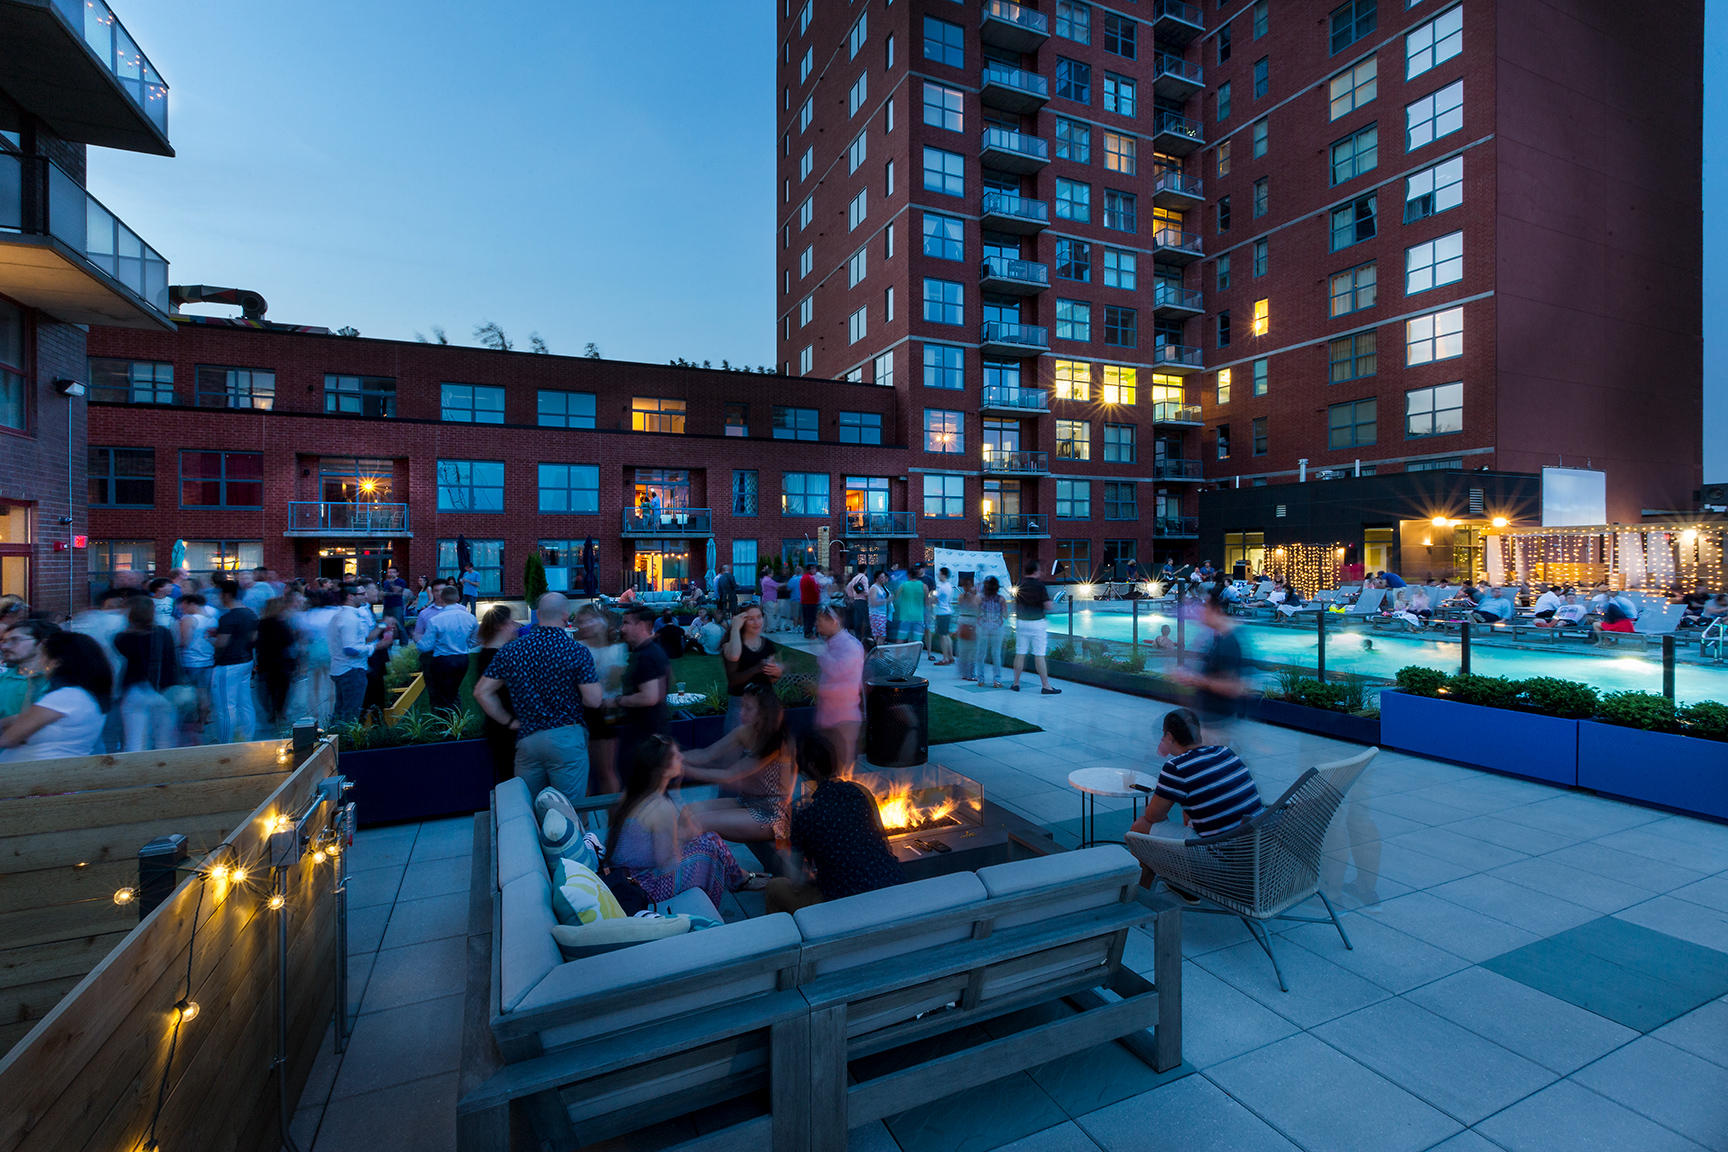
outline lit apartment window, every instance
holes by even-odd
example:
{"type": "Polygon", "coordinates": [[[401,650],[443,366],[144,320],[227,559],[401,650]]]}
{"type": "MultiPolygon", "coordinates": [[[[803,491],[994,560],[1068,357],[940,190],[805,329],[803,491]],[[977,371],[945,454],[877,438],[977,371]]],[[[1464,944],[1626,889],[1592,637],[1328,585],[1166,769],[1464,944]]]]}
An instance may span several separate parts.
{"type": "Polygon", "coordinates": [[[632,429],[636,431],[681,434],[685,433],[686,404],[683,399],[643,397],[634,397],[632,404],[632,429]]]}
{"type": "Polygon", "coordinates": [[[1457,81],[1408,105],[1406,109],[1407,131],[1406,151],[1412,151],[1462,128],[1463,124],[1462,104],[1463,100],[1462,81],[1457,81]]]}
{"type": "Polygon", "coordinates": [[[1056,455],[1058,459],[1085,461],[1090,459],[1090,425],[1089,421],[1058,419],[1056,423],[1057,447],[1056,455]]]}
{"type": "Polygon", "coordinates": [[[933,323],[959,325],[963,323],[963,285],[959,282],[927,277],[923,282],[923,320],[933,323]]]}
{"type": "Polygon", "coordinates": [[[441,387],[441,419],[448,422],[462,422],[500,425],[504,423],[504,408],[505,390],[501,386],[443,383],[441,387]]]}
{"type": "Polygon", "coordinates": [[[1266,395],[1269,388],[1269,360],[1262,358],[1254,361],[1252,365],[1252,395],[1257,397],[1266,395]]]}
{"type": "Polygon", "coordinates": [[[1263,118],[1252,125],[1252,156],[1258,158],[1267,154],[1269,143],[1269,122],[1263,118]]]}
{"type": "Polygon", "coordinates": [[[1269,330],[1269,299],[1259,299],[1254,302],[1251,329],[1251,334],[1255,336],[1265,336],[1269,330]]]}
{"type": "Polygon", "coordinates": [[[1331,160],[1330,166],[1331,184],[1337,185],[1371,170],[1377,166],[1377,125],[1370,125],[1332,144],[1330,152],[1331,160]]]}
{"type": "Polygon", "coordinates": [[[958,261],[964,259],[964,221],[959,218],[928,212],[922,214],[922,251],[925,256],[937,259],[958,261]]]}
{"type": "Polygon", "coordinates": [[[813,297],[807,296],[799,302],[799,327],[801,328],[809,325],[813,319],[813,297]]]}
{"type": "Polygon", "coordinates": [[[928,518],[961,518],[965,515],[964,494],[964,476],[926,473],[923,482],[923,515],[928,518]]]}
{"type": "Polygon", "coordinates": [[[271,371],[203,365],[195,367],[195,404],[199,407],[269,410],[273,407],[275,376],[271,371]]]}
{"type": "Polygon", "coordinates": [[[1091,262],[1091,244],[1081,240],[1063,238],[1057,240],[1056,259],[1056,274],[1059,278],[1082,283],[1090,282],[1091,262]]]}
{"type": "Polygon", "coordinates": [[[1090,482],[1081,480],[1065,480],[1059,479],[1056,483],[1056,517],[1060,519],[1090,519],[1090,482]]]}
{"type": "Polygon", "coordinates": [[[1373,398],[1331,405],[1328,409],[1328,448],[1334,450],[1375,445],[1377,438],[1377,401],[1373,398]]]}
{"type": "Polygon", "coordinates": [[[1091,127],[1084,122],[1058,116],[1055,125],[1055,158],[1069,160],[1081,164],[1090,163],[1091,127]]]}
{"type": "Polygon", "coordinates": [[[927,81],[924,84],[923,122],[927,125],[946,130],[962,131],[964,126],[963,109],[964,94],[960,89],[927,81]]]}
{"type": "Polygon", "coordinates": [[[1330,13],[1330,52],[1334,55],[1373,32],[1377,25],[1377,0],[1347,0],[1330,13]]]}
{"type": "Polygon", "coordinates": [[[1231,400],[1233,372],[1227,368],[1218,370],[1216,378],[1216,402],[1220,405],[1228,404],[1231,400]]]}
{"type": "Polygon", "coordinates": [[[1131,119],[1137,115],[1137,85],[1133,79],[1112,73],[1106,72],[1103,86],[1104,110],[1131,119]]]}
{"type": "Polygon", "coordinates": [[[1083,182],[1070,180],[1058,177],[1056,181],[1055,215],[1059,219],[1085,223],[1090,221],[1090,185],[1083,182]]]}
{"type": "Polygon", "coordinates": [[[1459,231],[1406,248],[1406,295],[1412,295],[1442,285],[1462,280],[1463,233],[1459,231]]]}
{"type": "Polygon", "coordinates": [[[540,390],[537,394],[537,424],[542,427],[589,429],[595,428],[596,410],[596,396],[592,393],[551,390],[540,390]]]}
{"type": "Polygon", "coordinates": [[[1329,380],[1332,384],[1374,375],[1377,371],[1377,334],[1373,329],[1332,339],[1328,343],[1329,380]]]}
{"type": "Polygon", "coordinates": [[[830,476],[826,473],[784,472],[782,476],[782,516],[825,517],[830,515],[830,476]]]}
{"type": "Polygon", "coordinates": [[[1452,382],[1432,387],[1412,390],[1406,393],[1406,438],[1417,438],[1458,432],[1462,432],[1462,382],[1452,382]]]}
{"type": "Polygon", "coordinates": [[[1104,453],[1103,458],[1106,463],[1122,463],[1131,464],[1136,462],[1136,426],[1129,424],[1106,423],[1104,427],[1104,453]]]}
{"type": "Polygon", "coordinates": [[[1462,6],[1455,7],[1411,31],[1406,37],[1406,79],[1412,79],[1442,62],[1460,54],[1462,46],[1462,6]]]}
{"type": "Polygon", "coordinates": [[[1407,180],[1404,220],[1408,223],[1457,207],[1462,204],[1463,157],[1457,156],[1411,175],[1407,180]]]}
{"type": "Polygon", "coordinates": [[[1136,404],[1137,388],[1137,369],[1128,366],[1102,365],[1101,399],[1104,404],[1123,406],[1132,406],[1136,404]]]}
{"type": "Polygon", "coordinates": [[[1137,57],[1137,24],[1133,18],[1112,12],[1106,12],[1104,19],[1104,47],[1107,52],[1132,60],[1137,57]]]}
{"type": "Polygon", "coordinates": [[[964,364],[964,349],[960,347],[928,343],[923,346],[923,385],[932,388],[959,390],[963,388],[964,364]]]}
{"type": "Polygon", "coordinates": [[[964,192],[964,158],[962,154],[932,147],[926,145],[923,151],[923,186],[925,190],[953,196],[962,196],[964,192]]]}
{"type": "Polygon", "coordinates": [[[1054,394],[1057,399],[1083,401],[1089,401],[1091,392],[1091,365],[1084,361],[1057,359],[1054,363],[1054,394]]]}
{"type": "Polygon", "coordinates": [[[801,279],[809,276],[813,270],[813,245],[808,245],[802,251],[799,258],[799,274],[801,279]]]}
{"type": "Polygon", "coordinates": [[[1137,346],[1137,312],[1134,308],[1106,305],[1104,309],[1104,339],[1106,344],[1116,347],[1133,348],[1137,346]]]}
{"type": "MultiPolygon", "coordinates": [[[[91,357],[89,361],[89,399],[93,401],[140,404],[170,404],[174,402],[172,363],[91,357]]],[[[0,337],[0,372],[7,373],[8,366],[20,365],[22,358],[21,348],[7,348],[9,337],[0,337]]],[[[10,423],[0,417],[0,423],[10,427],[22,427],[22,419],[10,423]]],[[[0,301],[0,317],[11,311],[11,306],[0,301]]],[[[22,333],[20,323],[10,327],[11,332],[22,333]]],[[[15,367],[8,375],[21,376],[15,367]]],[[[13,339],[10,343],[21,346],[21,341],[13,339]]],[[[8,331],[5,326],[0,326],[0,332],[8,331]]]]}
{"type": "Polygon", "coordinates": [[[1056,338],[1088,343],[1091,339],[1090,321],[1091,317],[1091,306],[1087,302],[1059,299],[1056,303],[1056,330],[1056,338]]]}
{"type": "Polygon", "coordinates": [[[1269,57],[1262,57],[1253,64],[1253,87],[1255,100],[1262,98],[1267,94],[1269,87],[1269,57]]]}
{"type": "Polygon", "coordinates": [[[964,68],[964,32],[960,25],[926,15],[924,19],[924,58],[933,62],[957,68],[964,68]]]}
{"type": "Polygon", "coordinates": [[[1105,248],[1103,254],[1103,281],[1105,286],[1135,291],[1137,279],[1137,254],[1129,251],[1110,248],[1105,248]]]}
{"type": "Polygon", "coordinates": [[[778,440],[816,441],[818,437],[819,409],[774,404],[772,411],[772,438],[778,440]]]}
{"type": "Polygon", "coordinates": [[[1377,222],[1377,194],[1370,194],[1332,211],[1330,224],[1331,250],[1336,251],[1375,237],[1377,222]]]}
{"type": "Polygon", "coordinates": [[[867,132],[863,132],[853,139],[848,149],[848,174],[856,172],[867,157],[867,132]]]}
{"type": "Polygon", "coordinates": [[[1413,366],[1463,355],[1463,339],[1464,321],[1462,308],[1452,308],[1440,312],[1413,318],[1406,322],[1407,365],[1413,366]]]}
{"type": "Polygon", "coordinates": [[[924,409],[924,447],[927,452],[950,454],[964,453],[964,413],[957,410],[924,409]]]}
{"type": "Polygon", "coordinates": [[[1216,174],[1220,177],[1228,176],[1231,170],[1232,148],[1232,140],[1226,139],[1218,143],[1215,151],[1216,163],[1216,174]]]}
{"type": "Polygon", "coordinates": [[[1375,263],[1371,262],[1334,274],[1330,279],[1330,295],[1329,316],[1336,317],[1375,306],[1377,292],[1377,272],[1375,263]]]}
{"type": "Polygon", "coordinates": [[[726,402],[724,418],[724,435],[731,437],[745,437],[749,436],[748,425],[749,406],[747,402],[726,402]]]}
{"type": "Polygon", "coordinates": [[[867,217],[867,206],[868,192],[867,188],[859,191],[850,202],[848,206],[848,222],[849,230],[855,230],[867,217]]]}
{"type": "Polygon", "coordinates": [[[1084,44],[1090,44],[1092,6],[1077,0],[1058,0],[1056,6],[1055,35],[1084,44]]]}
{"type": "Polygon", "coordinates": [[[561,513],[594,514],[599,512],[599,469],[597,465],[549,463],[541,463],[538,467],[538,510],[543,513],[561,513]]]}
{"type": "Polygon", "coordinates": [[[867,307],[856,310],[848,316],[848,333],[849,343],[855,343],[864,338],[867,333],[867,307]]]}
{"type": "Polygon", "coordinates": [[[1056,63],[1055,96],[1084,104],[1089,104],[1091,87],[1091,65],[1059,56],[1056,63]]]}
{"type": "Polygon", "coordinates": [[[499,461],[455,460],[438,460],[436,464],[437,506],[440,512],[502,513],[504,509],[505,464],[499,461]]]}
{"type": "Polygon", "coordinates": [[[854,287],[866,277],[867,246],[854,252],[848,260],[848,287],[854,287]]]}
{"type": "Polygon", "coordinates": [[[848,412],[843,410],[839,415],[838,432],[839,442],[843,444],[878,445],[882,444],[882,416],[878,413],[848,412]]]}
{"type": "Polygon", "coordinates": [[[1335,120],[1374,100],[1377,95],[1377,57],[1370,58],[1332,77],[1329,83],[1329,119],[1335,120]]]}
{"type": "Polygon", "coordinates": [[[850,29],[848,37],[848,44],[849,58],[855,58],[867,40],[867,13],[860,16],[850,29]]]}
{"type": "Polygon", "coordinates": [[[881,353],[875,358],[873,366],[874,376],[873,384],[883,387],[892,387],[894,382],[894,355],[892,351],[881,353]]]}
{"type": "Polygon", "coordinates": [[[1137,140],[1131,136],[1106,130],[1103,134],[1104,148],[1104,162],[1107,170],[1131,176],[1137,172],[1137,140]]]}

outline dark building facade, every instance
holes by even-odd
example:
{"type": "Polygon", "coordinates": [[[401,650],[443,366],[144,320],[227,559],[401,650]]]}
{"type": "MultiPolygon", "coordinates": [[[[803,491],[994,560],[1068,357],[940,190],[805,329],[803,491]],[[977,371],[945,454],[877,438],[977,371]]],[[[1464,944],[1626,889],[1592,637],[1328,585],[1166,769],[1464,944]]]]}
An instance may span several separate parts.
{"type": "Polygon", "coordinates": [[[0,3],[0,593],[18,594],[42,609],[60,614],[82,604],[86,576],[84,541],[90,531],[86,494],[85,326],[97,323],[160,330],[170,329],[167,262],[84,190],[87,145],[168,155],[166,85],[102,0],[52,0],[46,3],[0,3]]]}

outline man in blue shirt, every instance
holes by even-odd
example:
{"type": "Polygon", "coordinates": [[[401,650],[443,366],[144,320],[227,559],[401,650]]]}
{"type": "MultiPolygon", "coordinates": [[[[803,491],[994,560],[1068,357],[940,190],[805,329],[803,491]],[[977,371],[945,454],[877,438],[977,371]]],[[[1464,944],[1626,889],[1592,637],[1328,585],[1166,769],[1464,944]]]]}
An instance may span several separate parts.
{"type": "Polygon", "coordinates": [[[447,586],[440,592],[444,607],[428,625],[424,637],[430,644],[431,665],[428,681],[430,705],[434,711],[458,708],[458,693],[469,666],[469,654],[476,648],[475,639],[478,623],[474,616],[458,604],[460,595],[457,589],[447,586]]]}
{"type": "Polygon", "coordinates": [[[564,630],[569,616],[569,601],[560,593],[547,593],[539,599],[534,628],[501,647],[473,691],[476,701],[487,716],[518,733],[515,770],[535,796],[549,784],[573,801],[587,796],[590,762],[583,710],[602,707],[602,692],[591,653],[564,630]],[[509,688],[510,708],[504,706],[499,690],[509,688]]]}
{"type": "MultiPolygon", "coordinates": [[[[1187,708],[1175,708],[1165,715],[1158,753],[1169,758],[1162,768],[1153,794],[1148,797],[1143,815],[1130,826],[1133,832],[1179,839],[1186,838],[1163,824],[1173,807],[1181,804],[1185,821],[1195,836],[1204,837],[1226,832],[1258,813],[1263,807],[1257,787],[1243,762],[1227,746],[1202,744],[1200,719],[1187,708]]],[[[1156,877],[1143,870],[1142,886],[1151,888],[1156,877]]],[[[1178,895],[1192,903],[1197,901],[1192,895],[1173,888],[1178,895]]]]}

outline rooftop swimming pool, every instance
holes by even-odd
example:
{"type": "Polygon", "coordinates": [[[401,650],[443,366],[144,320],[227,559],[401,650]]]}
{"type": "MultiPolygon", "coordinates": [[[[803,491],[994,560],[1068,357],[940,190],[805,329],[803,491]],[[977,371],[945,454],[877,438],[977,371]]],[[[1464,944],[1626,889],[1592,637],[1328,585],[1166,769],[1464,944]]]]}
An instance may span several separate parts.
{"type": "MultiPolygon", "coordinates": [[[[1659,646],[1623,652],[1588,650],[1581,641],[1555,640],[1553,652],[1483,642],[1472,644],[1472,672],[1517,678],[1550,676],[1588,683],[1604,691],[1626,690],[1661,691],[1662,669],[1659,646]]],[[[1335,625],[1329,619],[1326,640],[1326,661],[1328,673],[1351,673],[1390,681],[1402,667],[1417,665],[1458,672],[1461,646],[1455,637],[1443,640],[1370,629],[1366,624],[1335,625]]],[[[1243,621],[1238,631],[1247,659],[1315,669],[1318,642],[1311,616],[1305,626],[1276,626],[1243,621]]],[[[1676,665],[1676,697],[1683,701],[1728,700],[1728,667],[1683,660],[1676,665]]],[[[1125,608],[1076,608],[1072,615],[1072,633],[1077,636],[1127,643],[1132,639],[1133,622],[1125,608]]],[[[1137,635],[1144,645],[1167,623],[1176,632],[1176,618],[1169,614],[1140,611],[1137,635]]],[[[1209,631],[1190,619],[1185,628],[1186,647],[1192,652],[1205,648],[1209,631]]],[[[1060,610],[1049,617],[1054,643],[1069,634],[1069,614],[1060,610]]]]}

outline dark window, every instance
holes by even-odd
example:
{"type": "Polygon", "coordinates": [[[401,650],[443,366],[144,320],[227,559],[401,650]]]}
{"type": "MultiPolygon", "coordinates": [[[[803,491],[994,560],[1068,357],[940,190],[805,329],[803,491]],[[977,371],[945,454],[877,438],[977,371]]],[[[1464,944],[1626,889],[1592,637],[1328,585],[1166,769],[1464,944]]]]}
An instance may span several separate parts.
{"type": "Polygon", "coordinates": [[[599,512],[599,469],[597,465],[579,464],[540,463],[538,469],[539,511],[543,513],[566,513],[593,514],[599,512]]]}
{"type": "Polygon", "coordinates": [[[501,461],[437,460],[436,467],[438,494],[438,510],[442,512],[466,512],[499,513],[504,511],[505,464],[501,461]]]}
{"type": "Polygon", "coordinates": [[[1104,333],[1105,343],[1114,346],[1126,348],[1133,348],[1137,346],[1137,311],[1133,308],[1105,305],[1104,311],[1104,333]]]}
{"type": "Polygon", "coordinates": [[[391,417],[395,415],[396,383],[393,378],[335,374],[325,374],[325,413],[354,414],[375,418],[391,417]]]}
{"type": "Polygon", "coordinates": [[[596,403],[595,394],[552,390],[539,390],[537,398],[537,424],[542,427],[593,429],[595,425],[596,403]]]}
{"type": "Polygon", "coordinates": [[[448,422],[462,422],[499,425],[504,423],[504,390],[503,386],[442,383],[441,388],[441,418],[448,422]]]}
{"type": "Polygon", "coordinates": [[[1268,452],[1268,446],[1267,417],[1254,418],[1251,425],[1252,437],[1252,454],[1256,456],[1265,456],[1268,452]]]}
{"type": "Polygon", "coordinates": [[[88,448],[88,466],[89,502],[90,506],[151,507],[155,502],[155,464],[153,448],[118,447],[93,447],[88,448]]]}
{"type": "Polygon", "coordinates": [[[1222,64],[1228,61],[1231,56],[1233,42],[1232,23],[1226,22],[1219,27],[1217,37],[1217,63],[1222,64]]]}
{"type": "Polygon", "coordinates": [[[1137,230],[1137,197],[1132,193],[1105,189],[1104,197],[1103,227],[1134,234],[1137,230]]]}
{"type": "Polygon", "coordinates": [[[1055,96],[1089,105],[1091,86],[1091,66],[1083,62],[1057,57],[1055,96]]]}
{"type": "Polygon", "coordinates": [[[1336,449],[1369,446],[1376,444],[1377,401],[1373,398],[1331,405],[1328,409],[1328,449],[1336,449]]]}
{"type": "Polygon", "coordinates": [[[732,514],[736,516],[758,516],[759,473],[755,470],[734,470],[732,474],[732,514]]]}
{"type": "Polygon", "coordinates": [[[1224,233],[1229,231],[1231,224],[1231,205],[1229,196],[1222,196],[1217,203],[1217,228],[1219,233],[1224,233]]]}
{"type": "Polygon", "coordinates": [[[89,361],[89,400],[94,401],[141,404],[170,404],[174,402],[173,379],[173,364],[167,363],[91,357],[89,361]]]}
{"type": "Polygon", "coordinates": [[[1374,31],[1377,24],[1377,0],[1348,0],[1330,13],[1330,53],[1335,54],[1374,31]]]}
{"type": "Polygon", "coordinates": [[[1091,265],[1090,256],[1090,244],[1084,241],[1071,239],[1059,239],[1057,243],[1057,277],[1082,282],[1089,282],[1091,265]]]}
{"type": "Polygon", "coordinates": [[[188,508],[262,508],[262,453],[207,451],[181,451],[180,457],[181,505],[188,508]]]}
{"type": "Polygon", "coordinates": [[[1331,248],[1335,251],[1375,237],[1377,229],[1377,195],[1370,194],[1333,210],[1331,214],[1331,248]]]}
{"type": "Polygon", "coordinates": [[[22,310],[0,299],[0,426],[23,431],[28,425],[28,409],[24,352],[24,316],[22,310]]]}
{"type": "Polygon", "coordinates": [[[773,423],[772,438],[782,440],[814,441],[818,439],[818,429],[819,409],[776,405],[773,408],[773,423]]]}
{"type": "Polygon", "coordinates": [[[1264,97],[1267,93],[1269,86],[1269,57],[1263,57],[1256,61],[1253,67],[1253,85],[1255,100],[1264,97]]]}
{"type": "Polygon", "coordinates": [[[749,436],[748,423],[749,404],[745,402],[726,402],[725,410],[724,434],[729,437],[745,437],[749,436]]]}
{"type": "Polygon", "coordinates": [[[1137,48],[1137,23],[1130,17],[1112,12],[1106,12],[1104,22],[1104,46],[1107,51],[1131,59],[1136,58],[1137,48]]]}
{"type": "Polygon", "coordinates": [[[1138,519],[1137,494],[1137,486],[1132,482],[1104,481],[1104,519],[1109,520],[1134,520],[1138,519]]]}
{"type": "Polygon", "coordinates": [[[877,413],[851,412],[843,411],[839,413],[839,442],[845,444],[881,445],[882,441],[882,415],[877,413]]]}
{"type": "Polygon", "coordinates": [[[924,20],[924,57],[928,60],[958,68],[964,67],[964,33],[960,25],[932,17],[926,16],[924,20]]]}
{"type": "Polygon", "coordinates": [[[270,410],[273,406],[275,380],[273,371],[205,365],[195,367],[195,401],[197,406],[204,407],[270,410]]]}

